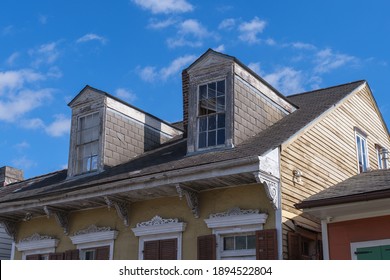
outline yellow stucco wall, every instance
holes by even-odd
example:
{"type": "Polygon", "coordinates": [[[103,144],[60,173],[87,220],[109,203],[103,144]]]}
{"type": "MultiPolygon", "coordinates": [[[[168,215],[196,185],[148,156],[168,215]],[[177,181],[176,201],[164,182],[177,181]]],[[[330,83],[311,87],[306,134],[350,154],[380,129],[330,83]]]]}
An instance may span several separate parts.
{"type": "MultiPolygon", "coordinates": [[[[263,213],[268,213],[268,219],[264,226],[266,229],[275,228],[275,213],[265,193],[263,186],[258,184],[247,185],[204,192],[199,194],[200,217],[196,220],[188,207],[184,196],[181,201],[178,197],[172,197],[150,200],[133,203],[129,208],[129,215],[130,225],[126,228],[117,215],[115,209],[102,208],[85,210],[71,213],[69,221],[69,230],[70,236],[79,230],[84,229],[93,224],[99,227],[111,227],[119,232],[114,247],[114,259],[138,259],[138,253],[139,239],[136,237],[131,229],[136,227],[136,223],[147,221],[158,215],[164,218],[177,218],[181,221],[187,223],[186,229],[183,233],[183,244],[182,259],[197,259],[197,237],[202,235],[211,234],[211,230],[209,229],[204,221],[213,213],[224,212],[234,207],[239,207],[242,209],[258,209],[263,213]]],[[[56,252],[63,252],[77,247],[71,243],[70,237],[64,235],[61,229],[53,218],[42,217],[33,219],[27,222],[19,223],[17,241],[37,233],[52,236],[60,240],[57,247],[56,252]]],[[[21,253],[16,250],[15,255],[15,259],[21,259],[21,253]]]]}

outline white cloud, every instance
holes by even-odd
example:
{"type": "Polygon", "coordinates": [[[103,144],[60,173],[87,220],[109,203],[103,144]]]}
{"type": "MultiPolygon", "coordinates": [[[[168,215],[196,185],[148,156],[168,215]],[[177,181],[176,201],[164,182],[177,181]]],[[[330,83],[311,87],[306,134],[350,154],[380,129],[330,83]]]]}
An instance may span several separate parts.
{"type": "Polygon", "coordinates": [[[217,47],[213,49],[216,51],[219,52],[224,52],[225,50],[225,46],[222,44],[217,47]]]}
{"type": "Polygon", "coordinates": [[[22,157],[14,159],[12,161],[13,166],[22,170],[26,170],[31,168],[37,165],[37,163],[36,162],[32,160],[27,158],[26,156],[22,156],[22,157]]]}
{"type": "Polygon", "coordinates": [[[20,57],[20,53],[19,52],[15,52],[13,53],[7,58],[6,62],[9,66],[13,66],[14,65],[16,60],[20,57]]]}
{"type": "Polygon", "coordinates": [[[105,37],[96,34],[90,33],[88,33],[81,37],[76,40],[76,43],[83,43],[93,41],[97,41],[103,44],[106,44],[107,40],[105,37]]]}
{"type": "Polygon", "coordinates": [[[206,28],[198,21],[193,19],[189,19],[184,21],[179,25],[179,33],[181,34],[188,35],[192,35],[198,38],[201,38],[206,37],[210,34],[206,28]]]}
{"type": "Polygon", "coordinates": [[[295,42],[291,43],[291,45],[293,48],[304,50],[314,50],[317,48],[314,45],[306,43],[300,42],[295,42]]]}
{"type": "Polygon", "coordinates": [[[31,146],[30,145],[27,141],[23,141],[21,142],[14,145],[14,146],[19,152],[23,150],[27,149],[31,146]]]}
{"type": "Polygon", "coordinates": [[[203,44],[202,40],[196,39],[198,40],[191,39],[187,39],[183,37],[179,38],[168,38],[167,41],[166,41],[169,48],[183,47],[185,46],[195,48],[203,46],[203,44]]]}
{"type": "Polygon", "coordinates": [[[21,124],[22,127],[28,129],[37,129],[44,128],[45,126],[44,122],[39,118],[33,118],[31,119],[23,119],[20,124],[21,124]]]}
{"type": "Polygon", "coordinates": [[[58,43],[56,42],[52,42],[50,43],[44,44],[35,49],[30,49],[29,54],[33,59],[32,65],[36,67],[37,67],[42,64],[51,64],[55,62],[58,58],[60,54],[59,50],[58,49],[58,43]]]}
{"type": "Polygon", "coordinates": [[[263,32],[264,28],[265,30],[266,22],[262,20],[261,20],[257,17],[255,17],[255,18],[248,22],[243,22],[245,23],[240,24],[239,29],[240,32],[239,39],[250,44],[259,43],[260,39],[258,38],[258,34],[263,32]]]}
{"type": "Polygon", "coordinates": [[[168,19],[160,21],[155,19],[151,19],[149,23],[148,27],[152,29],[163,29],[173,25],[177,23],[177,20],[176,20],[172,18],[168,18],[168,19]]]}
{"type": "Polygon", "coordinates": [[[203,44],[203,39],[212,36],[212,33],[207,30],[207,28],[202,25],[198,20],[192,19],[188,19],[178,24],[178,31],[175,38],[167,38],[167,43],[169,48],[181,47],[185,46],[192,47],[201,47],[203,44]]]}
{"type": "Polygon", "coordinates": [[[358,60],[356,57],[345,54],[339,53],[334,53],[331,48],[326,48],[328,49],[321,50],[316,53],[314,60],[315,65],[314,72],[317,73],[326,73],[346,65],[350,62],[353,66],[354,65],[358,64],[358,60]]]}
{"type": "Polygon", "coordinates": [[[260,63],[258,62],[251,62],[253,63],[249,63],[248,66],[249,68],[259,75],[260,75],[261,71],[260,63]]]}
{"type": "Polygon", "coordinates": [[[27,83],[37,82],[38,81],[43,80],[46,78],[41,73],[34,71],[30,69],[22,69],[20,70],[14,70],[2,72],[0,70],[0,96],[4,94],[5,93],[9,93],[9,91],[12,91],[20,89],[27,83]]]}
{"type": "Polygon", "coordinates": [[[189,12],[193,10],[194,8],[192,5],[185,0],[133,0],[134,3],[142,8],[150,11],[154,14],[158,14],[162,13],[165,14],[180,13],[189,12]]]}
{"type": "Polygon", "coordinates": [[[148,66],[143,68],[138,68],[138,72],[141,78],[145,81],[150,82],[154,82],[160,80],[166,80],[172,76],[177,74],[179,72],[186,66],[192,62],[196,59],[196,56],[192,55],[186,55],[177,58],[170,63],[167,67],[164,67],[160,69],[156,69],[158,68],[152,66],[148,66]]]}
{"type": "Polygon", "coordinates": [[[44,104],[47,100],[51,98],[53,91],[52,89],[46,89],[34,90],[24,89],[16,94],[0,99],[0,120],[2,121],[13,122],[17,120],[25,114],[44,104]]]}
{"type": "Polygon", "coordinates": [[[304,82],[305,80],[301,71],[298,71],[290,67],[284,67],[277,70],[276,72],[268,74],[263,77],[266,81],[277,89],[282,93],[286,95],[290,94],[304,91],[304,82]]]}
{"type": "Polygon", "coordinates": [[[69,133],[71,124],[71,119],[66,117],[65,116],[60,114],[55,116],[55,120],[50,124],[45,127],[45,130],[47,134],[53,137],[59,137],[69,133]]]}
{"type": "Polygon", "coordinates": [[[168,79],[169,77],[174,75],[181,71],[184,67],[185,66],[194,61],[197,58],[193,55],[187,55],[178,58],[171,62],[171,64],[169,66],[165,67],[160,70],[161,78],[164,80],[168,79]]]}
{"type": "Polygon", "coordinates": [[[115,94],[118,98],[122,99],[131,103],[135,101],[137,98],[137,97],[131,90],[124,88],[119,88],[115,90],[115,94]]]}
{"type": "Polygon", "coordinates": [[[232,18],[227,18],[229,19],[225,19],[219,24],[218,29],[227,30],[231,30],[235,27],[236,23],[236,19],[232,18]]]}

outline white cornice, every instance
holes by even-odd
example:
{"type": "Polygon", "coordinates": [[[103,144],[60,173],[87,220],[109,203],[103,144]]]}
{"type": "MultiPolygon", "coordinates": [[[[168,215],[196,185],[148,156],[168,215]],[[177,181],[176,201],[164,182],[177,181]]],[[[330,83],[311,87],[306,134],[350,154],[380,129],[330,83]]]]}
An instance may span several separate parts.
{"type": "Polygon", "coordinates": [[[102,227],[100,228],[93,225],[86,229],[76,232],[73,236],[69,237],[74,245],[99,241],[113,240],[117,239],[118,231],[114,230],[110,230],[112,229],[108,227],[102,227]]]}
{"type": "Polygon", "coordinates": [[[36,250],[48,248],[53,248],[57,247],[59,240],[54,238],[50,236],[42,236],[38,234],[33,234],[33,235],[22,240],[18,243],[14,244],[18,250],[19,251],[23,251],[36,250]]]}
{"type": "Polygon", "coordinates": [[[165,234],[169,233],[182,232],[184,231],[186,227],[186,223],[182,222],[179,222],[178,219],[164,219],[159,216],[156,216],[149,221],[148,221],[140,223],[137,224],[137,227],[132,229],[132,230],[137,237],[141,236],[159,234],[165,234]]]}
{"type": "Polygon", "coordinates": [[[268,215],[264,213],[258,213],[258,210],[243,210],[235,208],[223,213],[210,214],[209,219],[205,219],[205,223],[207,224],[208,228],[212,229],[226,227],[241,226],[256,225],[260,225],[265,224],[268,217],[268,215]]]}

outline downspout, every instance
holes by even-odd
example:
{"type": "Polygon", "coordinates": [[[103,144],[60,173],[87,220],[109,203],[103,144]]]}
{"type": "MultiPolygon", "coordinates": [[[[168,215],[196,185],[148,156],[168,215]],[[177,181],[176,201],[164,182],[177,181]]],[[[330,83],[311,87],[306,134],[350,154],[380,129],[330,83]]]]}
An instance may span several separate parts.
{"type": "Polygon", "coordinates": [[[283,236],[282,215],[282,211],[281,206],[282,196],[281,187],[282,189],[281,170],[281,146],[279,146],[279,172],[279,183],[278,194],[279,200],[277,209],[275,211],[275,225],[277,232],[278,253],[278,258],[279,260],[283,260],[283,236]]]}

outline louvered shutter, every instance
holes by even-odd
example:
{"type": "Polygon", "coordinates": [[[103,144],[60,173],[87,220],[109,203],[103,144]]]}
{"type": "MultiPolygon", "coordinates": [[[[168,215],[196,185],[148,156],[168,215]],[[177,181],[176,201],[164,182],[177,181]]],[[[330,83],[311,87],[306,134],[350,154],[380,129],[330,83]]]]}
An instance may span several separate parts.
{"type": "Polygon", "coordinates": [[[300,247],[301,249],[300,240],[300,235],[296,233],[292,232],[288,232],[287,239],[288,237],[288,256],[290,260],[297,260],[301,259],[301,252],[300,247]]]}
{"type": "Polygon", "coordinates": [[[48,259],[51,260],[63,260],[64,258],[64,253],[50,253],[48,259]]]}
{"type": "Polygon", "coordinates": [[[109,260],[110,247],[108,246],[103,246],[105,247],[100,247],[96,248],[96,255],[95,259],[98,260],[109,260]]]}
{"type": "Polygon", "coordinates": [[[40,254],[36,254],[32,255],[28,255],[26,256],[26,260],[40,260],[41,258],[40,259],[40,254]]]}
{"type": "Polygon", "coordinates": [[[199,236],[197,239],[197,248],[198,260],[215,260],[216,258],[216,237],[213,233],[212,235],[199,236]]]}
{"type": "Polygon", "coordinates": [[[159,258],[159,241],[157,240],[153,241],[148,241],[144,242],[144,246],[143,257],[144,260],[158,260],[159,258]]]}
{"type": "Polygon", "coordinates": [[[69,250],[64,253],[64,259],[67,260],[79,260],[79,250],[75,249],[77,250],[69,250]]]}
{"type": "Polygon", "coordinates": [[[275,229],[267,229],[269,230],[264,230],[256,231],[256,259],[261,260],[274,260],[278,259],[277,233],[275,229]]]}
{"type": "Polygon", "coordinates": [[[176,238],[174,239],[160,240],[159,243],[159,259],[162,260],[177,260],[177,240],[176,238]]]}

